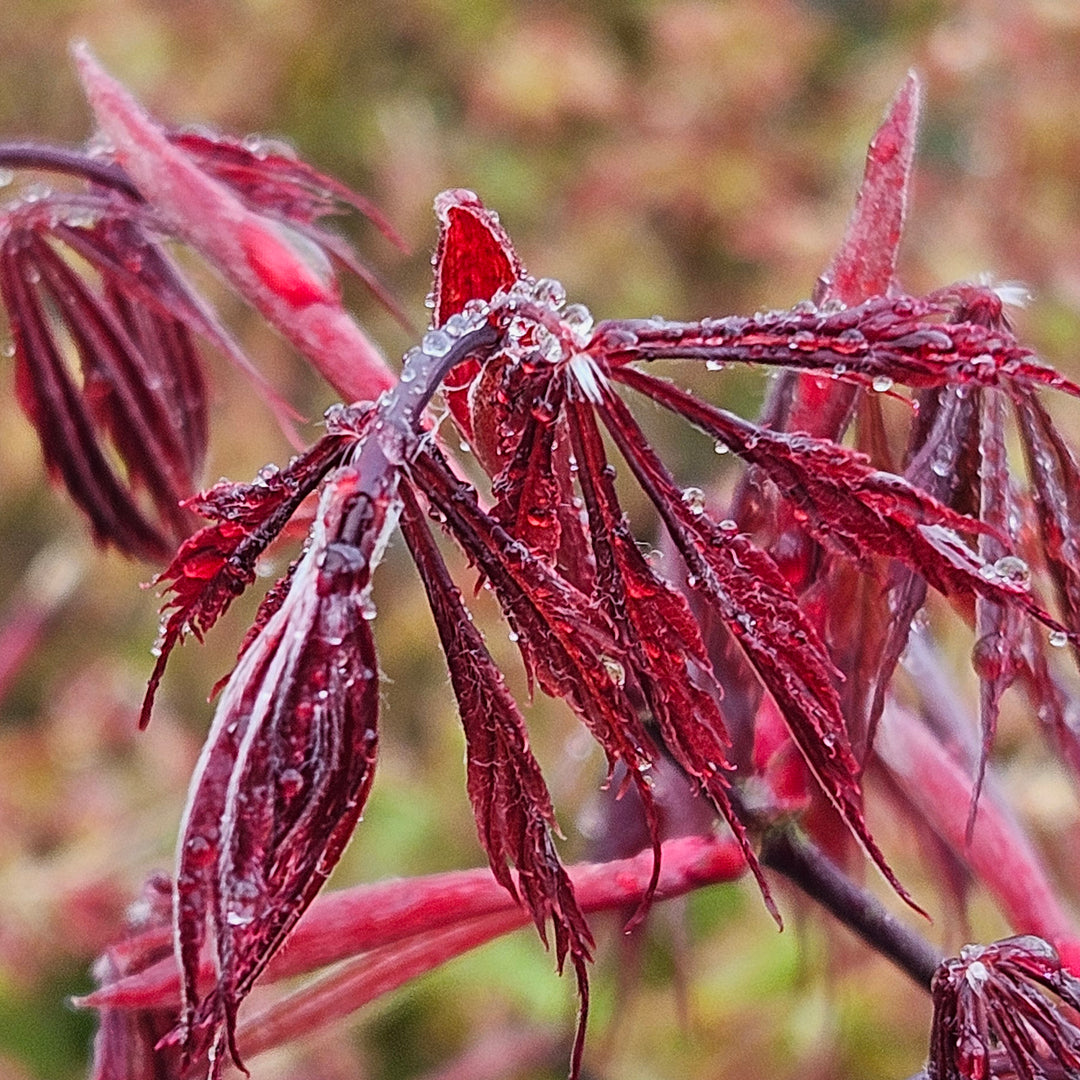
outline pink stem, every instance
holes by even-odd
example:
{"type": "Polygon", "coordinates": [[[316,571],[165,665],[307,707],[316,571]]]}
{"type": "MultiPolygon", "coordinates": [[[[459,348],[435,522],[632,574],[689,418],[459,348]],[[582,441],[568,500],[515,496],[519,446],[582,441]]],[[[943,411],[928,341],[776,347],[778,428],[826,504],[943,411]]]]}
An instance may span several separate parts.
{"type": "MultiPolygon", "coordinates": [[[[485,868],[359,886],[317,898],[290,937],[288,947],[270,962],[263,981],[275,981],[415,937],[427,938],[450,927],[496,916],[506,921],[504,933],[528,923],[531,916],[499,885],[485,868]]],[[[655,895],[656,900],[677,896],[703,886],[737,878],[747,869],[744,857],[734,839],[691,836],[668,841],[663,846],[662,871],[655,895]]],[[[568,869],[581,909],[586,912],[620,908],[641,901],[652,874],[652,850],[627,859],[599,864],[583,863],[568,869]]],[[[172,955],[141,971],[113,982],[80,999],[78,1004],[88,1007],[157,1008],[174,1006],[179,1003],[180,981],[172,955]]],[[[168,943],[170,930],[164,927],[118,945],[114,952],[134,955],[168,943]]],[[[213,980],[214,970],[208,958],[201,975],[213,980]]]]}
{"type": "Polygon", "coordinates": [[[245,1058],[289,1041],[347,1016],[368,1003],[464,953],[521,927],[528,919],[527,913],[517,910],[506,910],[428,933],[355,957],[322,977],[271,1005],[239,1026],[237,1033],[238,1046],[245,1058]]]}
{"type": "Polygon", "coordinates": [[[969,844],[966,837],[973,781],[929,730],[915,716],[892,703],[883,714],[874,746],[877,757],[941,838],[991,892],[1016,933],[1036,934],[1054,944],[1066,964],[1076,970],[1075,962],[1080,959],[1080,938],[1070,915],[1064,909],[1042,863],[1018,822],[990,791],[983,790],[969,844]]]}
{"type": "Polygon", "coordinates": [[[183,149],[170,143],[163,131],[124,88],[105,73],[84,44],[74,47],[76,63],[97,122],[114,146],[116,158],[145,199],[173,233],[197,250],[276,328],[302,352],[346,401],[373,400],[396,381],[378,348],[344,310],[335,287],[306,262],[299,246],[290,241],[288,229],[249,209],[230,189],[205,173],[183,149]]]}

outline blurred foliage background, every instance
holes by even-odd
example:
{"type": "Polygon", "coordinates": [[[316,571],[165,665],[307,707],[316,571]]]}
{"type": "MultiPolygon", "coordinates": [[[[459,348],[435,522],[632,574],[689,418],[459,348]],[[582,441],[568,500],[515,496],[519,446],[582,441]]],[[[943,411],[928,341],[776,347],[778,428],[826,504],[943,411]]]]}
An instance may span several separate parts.
{"type": "MultiPolygon", "coordinates": [[[[528,269],[558,278],[598,315],[687,317],[785,306],[807,296],[843,232],[870,134],[910,66],[925,78],[925,122],[901,274],[912,292],[983,273],[1028,283],[1037,300],[1020,318],[1022,335],[1072,373],[1080,320],[1080,7],[1071,0],[680,0],[526,4],[496,0],[7,0],[0,7],[0,137],[82,142],[90,124],[65,49],[78,37],[163,120],[283,137],[308,159],[375,199],[413,247],[405,258],[362,224],[350,233],[421,327],[435,235],[430,199],[445,186],[470,186],[502,214],[528,269]]],[[[7,621],[44,603],[57,605],[43,638],[0,700],[0,1077],[62,1080],[84,1074],[92,1019],[67,1007],[149,871],[168,867],[187,780],[211,714],[205,693],[228,666],[257,597],[238,605],[204,650],[192,644],[175,660],[148,733],[134,727],[157,620],[153,593],[138,588],[154,571],[92,548],[76,515],[45,483],[34,436],[13,403],[11,364],[0,364],[0,603],[7,621]]],[[[586,1069],[594,1077],[905,1077],[919,1069],[925,1053],[930,1004],[899,975],[808,912],[778,938],[752,887],[718,887],[654,911],[647,932],[627,949],[615,920],[595,922],[600,944],[586,1069]]],[[[253,1062],[258,1078],[555,1077],[563,1074],[573,1018],[572,985],[557,980],[535,937],[523,933],[465,958],[304,1045],[253,1062]]],[[[379,573],[377,633],[387,682],[380,771],[365,821],[338,874],[339,882],[424,873],[481,862],[464,790],[461,739],[429,617],[413,573],[397,551],[379,573]]],[[[568,862],[588,856],[603,762],[561,710],[539,701],[530,718],[564,828],[568,862]]],[[[224,361],[214,369],[214,436],[207,478],[242,477],[290,453],[267,411],[224,361]]],[[[252,355],[307,416],[318,417],[332,397],[284,344],[209,280],[206,284],[252,355]]],[[[1040,837],[1075,837],[1078,813],[1051,773],[1027,810],[1040,837]]],[[[718,465],[704,443],[668,440],[665,449],[689,483],[712,479],[718,465]]],[[[404,351],[409,337],[359,289],[349,299],[391,355],[404,351]]],[[[762,395],[762,375],[731,376],[714,392],[751,413],[762,395]]],[[[885,822],[871,821],[917,896],[919,869],[885,822]]],[[[993,911],[976,908],[976,933],[1002,933],[993,911]]],[[[962,940],[954,918],[932,928],[946,946],[962,940]]],[[[513,666],[510,647],[496,628],[492,647],[513,666]]],[[[781,906],[794,917],[803,905],[786,895],[781,906]]]]}

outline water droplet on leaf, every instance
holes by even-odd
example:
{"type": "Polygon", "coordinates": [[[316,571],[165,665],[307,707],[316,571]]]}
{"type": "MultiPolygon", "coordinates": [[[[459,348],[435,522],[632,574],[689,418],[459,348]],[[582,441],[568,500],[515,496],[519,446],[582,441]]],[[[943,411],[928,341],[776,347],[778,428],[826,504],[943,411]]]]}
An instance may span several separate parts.
{"type": "Polygon", "coordinates": [[[625,670],[623,665],[618,661],[610,657],[604,656],[602,662],[606,673],[613,683],[620,688],[624,686],[625,682],[625,670]]]}
{"type": "Polygon", "coordinates": [[[686,487],[682,494],[682,501],[688,508],[693,515],[698,516],[702,515],[705,510],[705,496],[703,490],[697,487],[686,487]]]}
{"type": "Polygon", "coordinates": [[[1008,555],[997,560],[993,565],[994,574],[1007,584],[1018,587],[1025,588],[1030,584],[1030,569],[1025,561],[1016,556],[1008,555]]]}

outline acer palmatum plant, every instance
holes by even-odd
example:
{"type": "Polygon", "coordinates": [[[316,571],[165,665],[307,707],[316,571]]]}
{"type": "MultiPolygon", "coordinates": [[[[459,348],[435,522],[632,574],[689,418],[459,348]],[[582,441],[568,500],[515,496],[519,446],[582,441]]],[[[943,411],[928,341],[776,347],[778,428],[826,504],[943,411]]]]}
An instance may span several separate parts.
{"type": "Polygon", "coordinates": [[[792,309],[677,323],[660,318],[598,321],[555,280],[527,273],[497,217],[472,191],[447,190],[434,201],[439,225],[430,326],[395,371],[343,307],[335,273],[347,269],[380,286],[323,218],[349,205],[378,218],[363,199],[282,151],[160,127],[78,47],[76,59],[102,135],[87,152],[25,144],[0,146],[0,165],[64,173],[76,184],[9,204],[0,214],[0,290],[12,329],[19,400],[38,432],[47,465],[89,518],[95,538],[141,558],[178,550],[156,579],[166,595],[162,631],[140,722],[146,725],[169,655],[189,633],[201,638],[255,578],[259,559],[290,524],[311,523],[304,549],[265,597],[221,695],[181,822],[174,880],[149,882],[137,922],[99,962],[97,990],[81,1001],[102,1014],[94,1067],[97,1078],[211,1075],[327,1023],[466,950],[529,922],[576,978],[581,1009],[569,1072],[581,1071],[594,945],[587,914],[621,909],[632,932],[657,901],[749,872],[778,924],[770,870],[785,876],[934,994],[928,1076],[1078,1076],[1076,923],[1009,807],[986,781],[1002,693],[1015,684],[1074,777],[1080,752],[1060,650],[1078,648],[1077,460],[1039,395],[1080,391],[1015,338],[1006,311],[1023,290],[970,282],[911,297],[894,276],[918,122],[918,80],[909,75],[874,139],[847,236],[808,300],[792,309]],[[318,894],[354,830],[374,777],[379,696],[371,574],[399,530],[425,589],[465,733],[468,792],[491,873],[470,871],[318,894]],[[171,258],[169,240],[187,243],[306,357],[346,401],[325,414],[325,433],[279,469],[196,492],[209,432],[200,340],[232,356],[291,430],[294,419],[171,258]],[[564,867],[556,848],[556,815],[519,706],[453,578],[444,536],[499,603],[533,688],[565,701],[605,751],[609,784],[632,810],[633,823],[610,813],[606,861],[564,867]],[[915,913],[930,901],[910,896],[865,822],[866,780],[934,853],[957,905],[972,875],[992,893],[1018,937],[945,958],[863,887],[845,848],[852,839],[915,913]],[[649,403],[675,414],[748,465],[734,494],[682,486],[649,440],[636,415],[649,403]],[[918,619],[930,588],[946,596],[974,631],[981,736],[973,746],[942,690],[950,678],[918,619]],[[747,420],[687,391],[649,365],[667,361],[776,368],[761,419],[747,420]],[[642,550],[623,510],[619,471],[645,493],[682,568],[667,578],[642,550]],[[330,967],[256,1013],[240,1009],[254,986],[330,967]],[[686,789],[712,811],[704,826],[678,807],[686,789]],[[1008,458],[1018,437],[1030,489],[1008,458]],[[464,439],[479,469],[464,468],[454,448],[464,439]],[[901,657],[914,685],[893,693],[901,657]]]}

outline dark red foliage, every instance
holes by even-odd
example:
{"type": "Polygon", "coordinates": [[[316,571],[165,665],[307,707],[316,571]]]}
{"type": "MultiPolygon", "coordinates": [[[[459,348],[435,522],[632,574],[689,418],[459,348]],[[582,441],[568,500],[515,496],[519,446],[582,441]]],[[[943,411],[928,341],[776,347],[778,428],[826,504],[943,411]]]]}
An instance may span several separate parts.
{"type": "MultiPolygon", "coordinates": [[[[445,652],[467,744],[467,784],[482,846],[498,884],[525,907],[558,963],[574,966],[582,1009],[571,1072],[580,1069],[593,942],[570,878],[556,854],[551,797],[530,747],[525,721],[448,571],[424,513],[437,521],[489,585],[517,642],[531,687],[565,700],[602,747],[620,792],[638,795],[652,877],[637,892],[642,918],[661,878],[659,812],[650,773],[665,754],[729,827],[779,922],[757,853],[784,814],[799,814],[834,847],[854,836],[898,893],[915,907],[868,829],[863,809],[863,771],[874,761],[875,724],[928,585],[951,597],[976,630],[983,747],[968,822],[969,839],[1002,694],[1014,680],[1039,699],[1054,739],[1080,763],[1060,690],[1026,614],[1050,629],[1050,643],[1076,643],[1080,630],[1080,469],[1035,392],[1080,390],[1019,344],[1002,312],[1004,290],[968,284],[908,297],[896,282],[896,256],[907,202],[919,100],[909,77],[869,150],[868,169],[843,245],[812,300],[790,310],[679,323],[659,319],[603,322],[567,303],[561,284],[527,275],[496,215],[464,190],[443,192],[435,201],[439,230],[430,326],[394,381],[378,352],[342,308],[332,264],[367,273],[320,221],[345,203],[373,214],[349,191],[274,147],[164,131],[82,51],[78,58],[96,114],[117,147],[115,161],[69,165],[92,185],[86,194],[55,205],[43,217],[31,204],[0,217],[0,293],[14,318],[20,397],[42,436],[46,459],[90,515],[97,535],[141,554],[188,533],[188,513],[212,522],[183,543],[157,581],[165,586],[163,635],[142,715],[145,722],[170,652],[189,633],[201,638],[254,578],[256,561],[312,494],[320,503],[306,548],[266,596],[220,702],[194,778],[179,845],[174,912],[184,1002],[159,1053],[238,1064],[237,1010],[341,856],[373,780],[378,705],[371,576],[400,517],[445,652]],[[228,346],[228,339],[171,267],[151,231],[167,231],[191,243],[345,395],[376,400],[328,415],[328,433],[283,470],[191,497],[206,427],[192,332],[228,346]],[[636,390],[705,432],[750,467],[743,487],[723,510],[720,497],[677,483],[617,390],[636,390]],[[686,357],[717,371],[731,362],[782,370],[757,424],[630,365],[686,357]],[[654,507],[685,572],[669,580],[642,554],[619,500],[605,433],[654,507]],[[1005,399],[1019,418],[1042,534],[1016,524],[1025,500],[1013,488],[1006,455],[1005,399]],[[480,489],[461,477],[426,409],[437,392],[488,478],[480,489]],[[900,399],[912,418],[903,452],[894,448],[881,399],[900,399]],[[81,387],[66,367],[49,308],[56,308],[82,366],[81,387]],[[1048,613],[1032,591],[1031,574],[1048,570],[1062,621],[1048,613]],[[100,288],[72,270],[62,247],[90,263],[100,288]],[[93,214],[90,222],[54,219],[56,205],[93,214]],[[126,477],[110,468],[105,443],[125,461],[126,477]]],[[[935,987],[934,1078],[984,1077],[993,1062],[1032,1077],[1037,1061],[1080,1066],[1075,1029],[1030,988],[1031,980],[1077,1005],[1076,986],[1040,942],[1012,941],[965,954],[941,968],[935,987]]]]}
{"type": "Polygon", "coordinates": [[[720,694],[698,626],[684,598],[652,570],[633,539],[619,505],[596,422],[587,406],[574,402],[571,431],[591,533],[596,566],[595,589],[625,643],[632,674],[664,744],[674,761],[708,795],[737,837],[773,917],[781,921],[742,822],[730,801],[728,751],[730,743],[718,704],[720,694]]]}
{"type": "Polygon", "coordinates": [[[370,575],[388,527],[389,493],[359,489],[360,469],[341,468],[324,487],[312,541],[294,574],[288,595],[241,658],[219,704],[215,721],[194,778],[182,829],[176,886],[176,926],[184,976],[183,1041],[186,1055],[227,1037],[234,1060],[240,1062],[233,1039],[237,1006],[332,870],[360,814],[373,776],[378,702],[377,664],[369,621],[370,575]],[[209,918],[218,968],[214,986],[203,996],[197,978],[209,918]]]}
{"type": "Polygon", "coordinates": [[[836,672],[813,626],[800,609],[793,591],[768,554],[754,547],[731,521],[716,523],[693,498],[687,499],[648,445],[625,405],[611,394],[603,416],[612,435],[643,488],[648,492],[686,563],[689,584],[713,606],[743,650],[755,672],[778,705],[791,734],[825,794],[901,897],[916,907],[893,873],[868,831],[862,811],[859,768],[852,751],[832,679],[836,672]]]}
{"type": "Polygon", "coordinates": [[[1015,398],[1014,406],[1019,422],[1026,460],[1033,480],[1033,494],[1038,511],[1036,519],[1042,536],[1042,550],[1056,588],[1058,599],[1070,627],[1080,625],[1080,533],[1076,511],[1080,508],[1080,473],[1074,452],[1061,435],[1047,410],[1031,392],[1015,398]]]}
{"type": "Polygon", "coordinates": [[[96,538],[143,557],[160,558],[190,530],[191,519],[178,505],[194,488],[206,448],[205,392],[200,363],[191,338],[192,329],[215,332],[159,247],[142,237],[135,220],[101,218],[115,199],[100,195],[24,204],[0,219],[0,297],[11,313],[19,402],[38,432],[45,461],[90,520],[96,538]],[[62,244],[89,261],[103,279],[97,288],[79,276],[53,243],[62,244]],[[78,378],[65,358],[67,340],[74,345],[81,365],[78,378]],[[109,460],[114,450],[127,469],[123,476],[109,460]],[[57,317],[67,332],[58,332],[57,317]]]}
{"type": "Polygon", "coordinates": [[[660,320],[620,321],[601,325],[603,350],[612,364],[671,358],[699,359],[720,366],[726,363],[747,363],[820,372],[879,391],[891,389],[895,382],[918,389],[951,384],[1000,387],[1015,395],[1021,390],[1045,385],[1080,397],[1080,387],[1039,361],[1032,350],[1019,344],[1010,332],[971,322],[946,321],[971,303],[992,303],[993,291],[972,285],[946,289],[926,297],[876,297],[854,307],[803,305],[789,311],[769,312],[751,317],[710,319],[695,323],[671,323],[660,320]]]}
{"type": "Polygon", "coordinates": [[[466,737],[468,793],[476,815],[478,831],[495,878],[516,898],[521,894],[545,943],[547,921],[552,920],[557,963],[560,971],[568,954],[576,972],[581,1008],[571,1071],[578,1072],[588,1012],[588,985],[585,964],[591,959],[592,937],[569,880],[552,843],[551,832],[556,826],[550,797],[537,762],[529,748],[525,722],[467,609],[430,535],[415,498],[405,490],[402,530],[426,589],[443,648],[466,737]],[[518,869],[518,888],[514,884],[509,867],[511,863],[518,869]]]}
{"type": "Polygon", "coordinates": [[[619,372],[616,377],[686,417],[767,475],[792,506],[795,518],[819,541],[869,569],[872,554],[902,560],[942,593],[975,593],[996,601],[1018,604],[1053,630],[1065,631],[1032,597],[1027,566],[1010,553],[990,562],[971,550],[958,533],[991,535],[998,522],[965,517],[897,475],[874,469],[865,455],[828,440],[814,439],[806,435],[774,432],[710,406],[673,387],[630,368],[619,372]]]}
{"type": "MultiPolygon", "coordinates": [[[[364,413],[353,413],[358,425],[353,431],[344,432],[342,424],[282,470],[266,469],[252,485],[222,481],[202,494],[186,499],[183,505],[217,523],[201,529],[185,540],[170,564],[154,579],[170,595],[163,607],[164,615],[160,639],[155,648],[157,655],[140,716],[140,727],[148,723],[156,691],[172,650],[189,632],[201,639],[230,605],[255,579],[257,560],[335,464],[339,464],[363,426],[364,413]]],[[[273,611],[265,607],[260,613],[260,627],[273,611]]],[[[285,598],[280,591],[273,593],[277,605],[285,598]]]]}
{"type": "Polygon", "coordinates": [[[1080,982],[1063,967],[1055,950],[1040,938],[1025,935],[985,946],[965,946],[958,958],[943,962],[933,980],[934,1013],[927,1075],[932,1080],[981,1080],[1011,1074],[1021,1080],[1054,1076],[1069,1077],[1080,1075],[1080,1029],[1044,990],[1075,1010],[1080,1008],[1080,982]]]}

